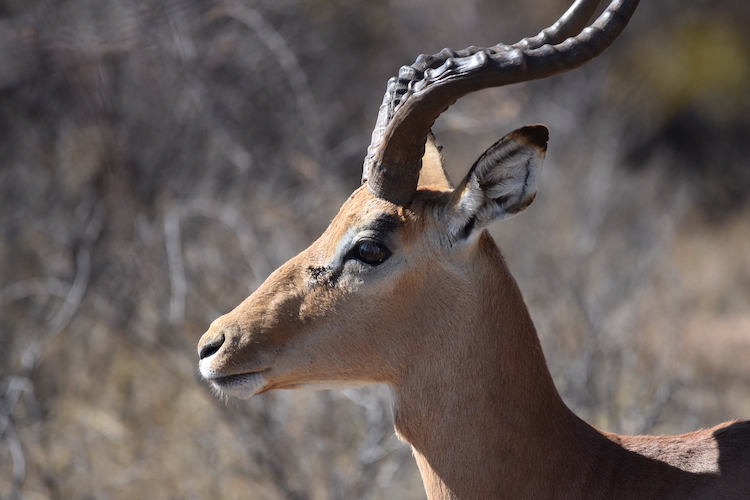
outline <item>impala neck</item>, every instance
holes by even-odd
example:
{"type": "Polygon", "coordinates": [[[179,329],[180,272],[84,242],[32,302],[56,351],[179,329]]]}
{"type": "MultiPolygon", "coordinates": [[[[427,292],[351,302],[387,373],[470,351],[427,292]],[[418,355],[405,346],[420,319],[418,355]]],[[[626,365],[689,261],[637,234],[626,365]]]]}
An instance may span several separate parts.
{"type": "Polygon", "coordinates": [[[436,319],[430,337],[443,343],[430,349],[436,356],[413,366],[401,382],[393,386],[395,427],[400,437],[411,444],[430,499],[477,498],[551,498],[560,495],[561,478],[565,478],[566,498],[585,497],[582,492],[593,485],[594,472],[605,455],[611,455],[614,444],[571,412],[560,398],[547,367],[536,332],[518,288],[492,239],[484,233],[475,245],[477,267],[473,269],[471,278],[477,287],[473,296],[474,309],[466,312],[460,331],[454,324],[436,319]]]}

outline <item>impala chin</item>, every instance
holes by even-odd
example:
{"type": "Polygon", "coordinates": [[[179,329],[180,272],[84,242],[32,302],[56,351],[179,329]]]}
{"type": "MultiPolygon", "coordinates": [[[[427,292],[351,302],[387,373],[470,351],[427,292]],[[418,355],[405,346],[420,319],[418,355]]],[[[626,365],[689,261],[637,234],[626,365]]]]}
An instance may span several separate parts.
{"type": "Polygon", "coordinates": [[[247,399],[254,395],[264,392],[268,384],[265,374],[262,372],[253,372],[223,376],[201,365],[200,368],[201,374],[210,384],[213,390],[218,394],[228,397],[233,396],[242,399],[247,399]]]}

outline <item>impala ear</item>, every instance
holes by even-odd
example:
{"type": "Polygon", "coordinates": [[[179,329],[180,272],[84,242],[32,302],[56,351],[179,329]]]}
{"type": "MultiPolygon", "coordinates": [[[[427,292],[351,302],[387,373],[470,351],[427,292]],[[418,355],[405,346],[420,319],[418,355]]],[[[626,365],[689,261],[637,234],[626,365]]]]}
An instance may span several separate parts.
{"type": "Polygon", "coordinates": [[[543,125],[532,125],[517,130],[504,137],[492,146],[477,160],[460,186],[453,193],[448,212],[448,229],[455,239],[465,238],[496,220],[506,219],[524,210],[535,198],[549,135],[547,127],[543,125]]]}
{"type": "Polygon", "coordinates": [[[418,187],[429,186],[442,190],[451,190],[453,186],[445,170],[442,153],[442,145],[440,145],[430,130],[427,138],[418,183],[418,187]]]}

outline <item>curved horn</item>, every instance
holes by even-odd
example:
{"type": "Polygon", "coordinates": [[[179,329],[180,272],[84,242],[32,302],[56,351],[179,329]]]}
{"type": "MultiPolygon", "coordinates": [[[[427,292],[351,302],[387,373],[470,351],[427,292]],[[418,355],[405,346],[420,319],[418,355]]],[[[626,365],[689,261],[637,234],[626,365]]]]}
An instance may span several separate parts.
{"type": "Polygon", "coordinates": [[[555,24],[533,37],[526,38],[510,46],[499,44],[491,48],[470,47],[461,51],[444,50],[432,56],[421,55],[413,65],[401,67],[398,77],[390,78],[364,163],[363,180],[374,195],[402,206],[409,205],[416,190],[426,137],[437,117],[462,96],[482,89],[544,78],[577,68],[596,57],[609,47],[625,27],[638,4],[638,0],[614,0],[591,26],[583,28],[596,8],[599,0],[578,0],[555,24]]]}

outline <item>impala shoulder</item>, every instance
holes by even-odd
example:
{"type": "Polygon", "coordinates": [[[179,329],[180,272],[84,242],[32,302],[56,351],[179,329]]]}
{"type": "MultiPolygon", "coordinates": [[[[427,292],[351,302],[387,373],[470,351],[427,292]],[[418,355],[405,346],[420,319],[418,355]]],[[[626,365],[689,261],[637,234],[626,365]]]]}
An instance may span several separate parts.
{"type": "Polygon", "coordinates": [[[721,451],[716,433],[720,431],[724,424],[715,428],[703,429],[680,435],[654,436],[647,435],[627,436],[608,435],[608,437],[628,450],[643,456],[661,461],[679,469],[693,473],[717,474],[721,472],[719,464],[721,451]]]}

